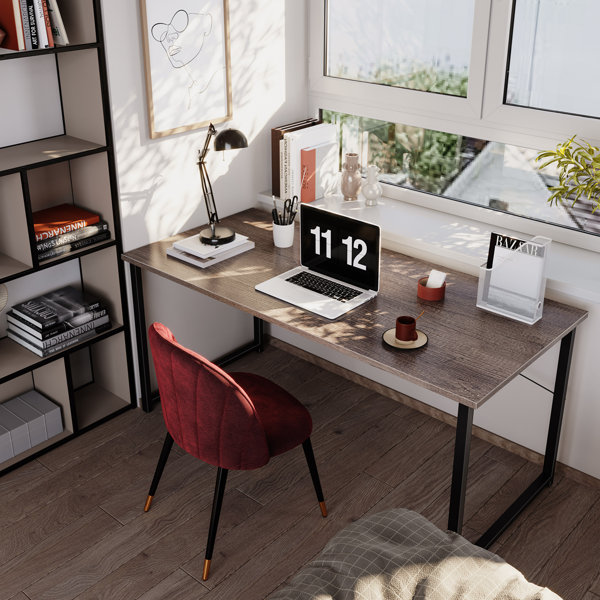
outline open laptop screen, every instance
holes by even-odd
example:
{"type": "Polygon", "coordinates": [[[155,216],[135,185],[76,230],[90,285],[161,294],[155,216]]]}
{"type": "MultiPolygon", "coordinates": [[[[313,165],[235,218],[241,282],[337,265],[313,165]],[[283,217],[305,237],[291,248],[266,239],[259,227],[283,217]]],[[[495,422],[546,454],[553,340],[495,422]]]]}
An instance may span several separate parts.
{"type": "Polygon", "coordinates": [[[376,225],[354,219],[301,203],[300,209],[301,251],[301,264],[316,272],[367,290],[379,291],[380,238],[380,228],[376,225]]]}

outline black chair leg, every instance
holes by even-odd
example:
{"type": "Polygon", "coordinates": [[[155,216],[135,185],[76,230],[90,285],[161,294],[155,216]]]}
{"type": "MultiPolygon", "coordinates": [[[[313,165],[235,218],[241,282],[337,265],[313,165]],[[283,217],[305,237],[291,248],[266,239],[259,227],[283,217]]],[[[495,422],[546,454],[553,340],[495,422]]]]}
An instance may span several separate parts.
{"type": "Polygon", "coordinates": [[[322,490],[319,476],[311,442],[309,437],[304,441],[302,445],[313,483],[319,504],[323,518],[327,516],[327,510],[322,490]]]}
{"type": "Polygon", "coordinates": [[[157,488],[174,441],[171,435],[167,432],[155,471],[153,479],[149,490],[148,495],[144,509],[145,513],[149,510],[157,488]]]}
{"type": "Polygon", "coordinates": [[[219,467],[217,473],[212,508],[210,524],[206,549],[203,571],[202,580],[205,581],[208,579],[213,551],[216,537],[221,508],[225,489],[228,472],[227,469],[219,467]]]}

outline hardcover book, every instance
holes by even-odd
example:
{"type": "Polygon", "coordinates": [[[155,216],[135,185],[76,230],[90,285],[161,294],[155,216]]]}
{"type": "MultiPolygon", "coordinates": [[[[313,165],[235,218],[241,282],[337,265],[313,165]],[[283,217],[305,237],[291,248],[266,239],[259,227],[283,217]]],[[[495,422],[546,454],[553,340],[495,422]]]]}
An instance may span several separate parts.
{"type": "Polygon", "coordinates": [[[69,44],[69,41],[66,29],[56,0],[47,0],[47,6],[50,19],[51,29],[54,42],[56,46],[64,46],[69,44]]]}
{"type": "Polygon", "coordinates": [[[6,336],[41,357],[45,357],[66,349],[78,343],[85,341],[94,337],[103,331],[110,329],[111,325],[108,323],[100,327],[81,334],[77,336],[43,349],[38,345],[31,342],[23,337],[13,329],[8,329],[6,336]]]}
{"type": "Polygon", "coordinates": [[[75,331],[93,321],[95,326],[101,325],[105,319],[108,320],[108,312],[106,308],[100,308],[77,315],[77,321],[80,325],[74,325],[69,319],[52,327],[42,329],[12,311],[7,311],[7,319],[9,327],[13,326],[27,333],[40,342],[64,333],[75,331]]]}
{"type": "Polygon", "coordinates": [[[99,221],[97,224],[84,227],[37,243],[36,248],[38,253],[46,251],[56,247],[71,243],[75,241],[93,236],[103,231],[108,230],[108,223],[105,221],[99,221]]]}
{"type": "Polygon", "coordinates": [[[35,237],[37,243],[45,240],[74,231],[81,228],[98,223],[101,220],[99,215],[76,205],[64,203],[49,208],[34,212],[33,217],[35,237]]]}
{"type": "Polygon", "coordinates": [[[3,0],[0,3],[0,28],[6,33],[1,47],[15,50],[26,50],[24,31],[21,14],[20,0],[3,0]]]}
{"type": "Polygon", "coordinates": [[[31,38],[32,48],[34,50],[39,48],[39,40],[37,24],[35,17],[35,11],[34,0],[25,0],[30,33],[31,38]]]}
{"type": "Polygon", "coordinates": [[[104,241],[110,238],[110,231],[106,230],[89,237],[85,237],[82,239],[76,240],[70,243],[60,245],[45,251],[38,253],[38,260],[44,260],[56,257],[92,245],[101,241],[104,241]]]}
{"type": "Polygon", "coordinates": [[[23,29],[25,41],[25,50],[33,50],[31,35],[28,13],[27,8],[27,0],[20,0],[21,18],[23,29]]]}
{"type": "Polygon", "coordinates": [[[337,185],[338,163],[338,146],[336,142],[332,142],[301,149],[300,153],[301,157],[300,163],[301,175],[301,191],[300,198],[301,202],[310,202],[323,197],[328,193],[335,191],[337,185]]]}
{"type": "Polygon", "coordinates": [[[86,313],[101,308],[102,304],[99,298],[92,296],[73,287],[68,286],[47,293],[18,304],[12,307],[13,313],[27,320],[43,330],[67,321],[73,326],[78,326],[88,320],[86,313]]]}

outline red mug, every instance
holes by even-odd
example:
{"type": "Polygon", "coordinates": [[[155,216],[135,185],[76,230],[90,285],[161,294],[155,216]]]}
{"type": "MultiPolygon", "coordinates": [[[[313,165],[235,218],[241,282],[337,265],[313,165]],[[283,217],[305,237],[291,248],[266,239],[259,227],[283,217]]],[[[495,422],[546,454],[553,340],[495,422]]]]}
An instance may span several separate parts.
{"type": "Polygon", "coordinates": [[[418,334],[416,330],[416,319],[409,316],[399,316],[396,320],[395,336],[397,340],[405,342],[414,341],[418,338],[418,334]]]}

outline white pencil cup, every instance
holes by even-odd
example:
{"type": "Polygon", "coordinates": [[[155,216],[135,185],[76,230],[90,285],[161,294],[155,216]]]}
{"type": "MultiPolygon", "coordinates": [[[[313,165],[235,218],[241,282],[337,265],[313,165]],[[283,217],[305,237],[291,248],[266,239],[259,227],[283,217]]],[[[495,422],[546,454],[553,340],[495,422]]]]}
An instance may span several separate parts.
{"type": "Polygon", "coordinates": [[[280,225],[273,223],[273,239],[275,247],[284,248],[290,247],[293,245],[294,237],[294,223],[286,225],[280,225]]]}

